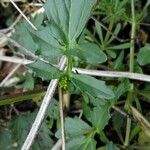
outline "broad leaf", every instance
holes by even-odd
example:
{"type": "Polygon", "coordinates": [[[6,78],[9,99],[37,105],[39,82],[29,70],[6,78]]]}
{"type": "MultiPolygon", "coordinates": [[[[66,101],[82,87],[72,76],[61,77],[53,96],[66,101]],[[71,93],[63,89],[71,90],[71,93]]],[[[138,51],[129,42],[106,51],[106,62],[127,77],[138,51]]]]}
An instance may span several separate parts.
{"type": "Polygon", "coordinates": [[[137,60],[140,65],[145,65],[150,63],[150,44],[147,44],[147,45],[140,49],[140,50],[137,56],[137,60]]]}
{"type": "MultiPolygon", "coordinates": [[[[65,120],[65,125],[66,137],[70,139],[71,138],[72,138],[84,135],[84,134],[88,133],[89,130],[91,130],[91,128],[87,123],[80,119],[76,117],[75,118],[71,118],[67,117],[65,120]]],[[[56,137],[59,138],[61,137],[61,134],[59,129],[56,133],[56,137]]]]}
{"type": "Polygon", "coordinates": [[[94,126],[95,126],[98,133],[100,133],[108,123],[109,118],[110,120],[110,115],[109,111],[110,107],[109,105],[105,105],[100,107],[95,107],[91,113],[91,122],[93,125],[94,126]]]}
{"type": "MultiPolygon", "coordinates": [[[[24,20],[23,22],[19,24],[16,28],[14,35],[13,33],[13,38],[21,45],[25,47],[27,49],[34,53],[35,53],[38,48],[37,44],[35,43],[33,39],[28,30],[28,28],[30,28],[26,22],[24,20]]],[[[24,54],[28,55],[28,54],[20,49],[20,51],[24,54]]]]}
{"type": "Polygon", "coordinates": [[[47,0],[45,5],[44,6],[49,21],[54,21],[63,31],[67,36],[70,42],[75,41],[78,36],[79,36],[83,29],[90,16],[91,10],[94,5],[96,2],[96,0],[47,0]]]}
{"type": "Polygon", "coordinates": [[[79,58],[87,63],[92,64],[96,64],[105,62],[107,59],[107,57],[104,52],[102,52],[98,46],[96,44],[92,43],[83,43],[85,44],[80,44],[74,49],[68,51],[69,54],[72,55],[79,57],[79,58]]]}
{"type": "Polygon", "coordinates": [[[83,135],[88,132],[88,130],[92,129],[91,128],[87,123],[82,120],[78,118],[66,118],[65,121],[66,121],[65,126],[66,131],[68,136],[71,137],[73,137],[83,135]]]}
{"type": "Polygon", "coordinates": [[[114,94],[112,90],[107,86],[106,86],[104,81],[98,80],[90,76],[84,75],[77,75],[73,74],[71,77],[71,81],[76,87],[80,89],[80,91],[84,93],[85,92],[89,95],[95,97],[95,98],[110,99],[114,98],[114,94]]]}
{"type": "Polygon", "coordinates": [[[35,72],[37,77],[39,77],[43,79],[43,80],[47,80],[59,78],[62,74],[62,72],[58,70],[58,69],[54,67],[49,64],[46,63],[39,60],[37,61],[36,61],[33,63],[26,65],[34,71],[32,72],[35,72]]]}
{"type": "MultiPolygon", "coordinates": [[[[11,136],[13,143],[17,143],[17,148],[18,150],[22,148],[21,147],[28,133],[33,121],[35,117],[36,113],[27,113],[25,114],[19,115],[19,116],[15,118],[11,121],[10,122],[10,127],[12,138],[11,136]]],[[[32,147],[33,150],[39,150],[43,148],[44,149],[51,149],[52,143],[52,141],[50,137],[50,132],[45,122],[44,122],[41,127],[40,131],[39,131],[35,142],[32,147]]]]}
{"type": "Polygon", "coordinates": [[[37,42],[38,47],[38,51],[36,52],[38,56],[39,55],[44,56],[46,58],[51,62],[57,61],[56,60],[61,54],[62,56],[62,50],[61,52],[62,46],[61,44],[63,44],[65,40],[62,39],[66,39],[63,36],[63,35],[59,29],[52,23],[50,24],[48,24],[47,27],[43,27],[37,31],[30,30],[30,34],[31,34],[33,39],[36,44],[37,42]]]}

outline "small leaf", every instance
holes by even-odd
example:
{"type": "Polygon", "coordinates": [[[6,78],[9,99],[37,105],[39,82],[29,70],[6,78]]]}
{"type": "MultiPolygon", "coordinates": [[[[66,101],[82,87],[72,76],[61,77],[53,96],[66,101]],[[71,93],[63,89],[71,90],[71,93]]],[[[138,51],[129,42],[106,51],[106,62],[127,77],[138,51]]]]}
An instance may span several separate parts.
{"type": "Polygon", "coordinates": [[[146,44],[146,46],[142,47],[139,52],[137,56],[137,60],[140,65],[145,65],[150,63],[150,58],[149,60],[150,56],[150,44],[146,44]]]}
{"type": "Polygon", "coordinates": [[[124,52],[125,51],[121,51],[119,55],[115,61],[114,61],[112,66],[114,70],[118,70],[122,68],[123,66],[124,52]]]}
{"type": "Polygon", "coordinates": [[[39,77],[43,79],[44,80],[48,80],[53,79],[60,78],[60,77],[62,74],[62,72],[58,70],[58,69],[54,67],[49,64],[46,63],[39,60],[37,61],[36,61],[33,63],[26,65],[34,71],[32,72],[35,72],[37,77],[39,77]]]}
{"type": "Polygon", "coordinates": [[[89,95],[90,95],[96,98],[109,99],[110,99],[114,98],[114,94],[112,90],[107,86],[106,86],[104,81],[98,80],[90,76],[84,75],[77,75],[73,74],[71,77],[71,81],[76,87],[80,89],[80,91],[84,93],[85,92],[89,95]]]}
{"type": "Polygon", "coordinates": [[[115,30],[114,30],[113,34],[108,42],[109,43],[111,43],[116,36],[117,36],[121,29],[121,24],[119,22],[116,26],[115,30]]]}
{"type": "Polygon", "coordinates": [[[94,126],[95,126],[98,133],[100,133],[108,123],[109,118],[110,120],[110,116],[109,111],[110,107],[109,105],[105,105],[100,107],[95,107],[91,113],[91,122],[93,125],[94,126]]]}
{"type": "Polygon", "coordinates": [[[104,42],[102,29],[101,26],[101,25],[95,18],[94,22],[95,20],[95,25],[97,33],[98,33],[99,38],[102,44],[104,42]]]}
{"type": "Polygon", "coordinates": [[[127,49],[130,48],[131,44],[129,43],[124,43],[119,45],[108,47],[108,49],[117,50],[127,49]]]}
{"type": "Polygon", "coordinates": [[[116,53],[112,50],[108,50],[106,51],[109,56],[114,59],[116,58],[116,53]]]}
{"type": "Polygon", "coordinates": [[[26,73],[25,78],[25,80],[21,86],[26,90],[33,90],[34,88],[34,79],[30,73],[26,73]]]}

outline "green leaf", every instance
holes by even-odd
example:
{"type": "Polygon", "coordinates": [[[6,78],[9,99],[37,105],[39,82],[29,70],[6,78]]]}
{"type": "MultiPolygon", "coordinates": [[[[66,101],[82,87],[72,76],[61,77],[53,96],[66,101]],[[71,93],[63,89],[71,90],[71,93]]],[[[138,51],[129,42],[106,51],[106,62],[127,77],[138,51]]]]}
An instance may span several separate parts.
{"type": "Polygon", "coordinates": [[[26,73],[24,82],[23,83],[21,86],[26,90],[33,90],[34,88],[34,79],[30,73],[26,73]]]}
{"type": "Polygon", "coordinates": [[[37,52],[36,50],[37,55],[39,55],[43,56],[49,60],[51,62],[57,61],[56,60],[60,55],[62,55],[62,50],[61,52],[62,45],[60,44],[65,42],[61,39],[66,39],[62,36],[64,35],[61,35],[61,31],[52,23],[50,24],[48,24],[47,27],[43,27],[37,31],[29,30],[32,37],[35,43],[37,43],[38,47],[37,52]]]}
{"type": "Polygon", "coordinates": [[[110,105],[106,104],[108,105],[106,105],[99,107],[95,107],[91,113],[91,122],[93,125],[94,126],[95,126],[98,133],[100,133],[108,123],[108,122],[110,118],[110,112],[109,114],[110,105]]]}
{"type": "Polygon", "coordinates": [[[115,61],[113,62],[113,66],[112,66],[114,70],[120,70],[123,66],[124,52],[125,51],[121,51],[119,55],[115,61]]]}
{"type": "Polygon", "coordinates": [[[49,106],[47,113],[50,118],[55,119],[59,119],[60,115],[59,117],[59,102],[55,99],[53,98],[49,106]]]}
{"type": "Polygon", "coordinates": [[[106,145],[106,150],[120,150],[116,145],[111,142],[106,145]]]}
{"type": "Polygon", "coordinates": [[[101,26],[101,25],[95,18],[94,22],[95,20],[95,24],[96,30],[98,34],[99,38],[102,44],[104,41],[103,34],[101,26]]]}
{"type": "Polygon", "coordinates": [[[65,120],[65,125],[66,133],[68,137],[72,138],[77,136],[78,138],[78,136],[86,134],[91,128],[87,123],[80,119],[76,117],[75,118],[71,118],[67,117],[65,120]]]}
{"type": "Polygon", "coordinates": [[[78,44],[75,48],[68,51],[66,51],[66,55],[70,56],[71,55],[76,56],[82,60],[83,61],[90,64],[97,64],[105,62],[107,59],[107,57],[105,53],[101,51],[99,47],[96,44],[92,43],[85,43],[83,44],[78,44]]]}
{"type": "Polygon", "coordinates": [[[39,77],[43,79],[44,80],[48,80],[53,79],[60,78],[60,77],[62,74],[62,72],[58,70],[58,69],[54,67],[49,64],[46,63],[39,60],[37,61],[36,61],[33,63],[26,65],[34,71],[32,72],[35,72],[37,77],[39,77]]]}
{"type": "Polygon", "coordinates": [[[116,26],[115,30],[114,30],[113,34],[108,42],[109,43],[111,43],[118,34],[120,32],[121,28],[121,24],[119,22],[116,26]]]}
{"type": "Polygon", "coordinates": [[[90,64],[96,64],[105,62],[107,59],[107,57],[105,53],[100,50],[100,49],[96,44],[92,43],[84,43],[86,44],[82,44],[78,45],[78,49],[77,47],[78,50],[75,50],[75,52],[80,59],[85,61],[86,62],[90,64]]]}
{"type": "Polygon", "coordinates": [[[11,133],[9,129],[5,128],[2,128],[1,126],[0,131],[0,149],[3,150],[3,149],[6,150],[13,150],[14,149],[12,143],[11,137],[11,133]]]}
{"type": "Polygon", "coordinates": [[[53,21],[57,24],[56,25],[60,26],[65,34],[67,35],[70,42],[72,43],[72,41],[74,42],[78,36],[79,36],[83,29],[90,16],[91,10],[92,8],[96,2],[96,0],[58,0],[47,0],[45,6],[44,4],[45,11],[50,22],[51,20],[53,21]]]}
{"type": "Polygon", "coordinates": [[[114,94],[112,90],[107,86],[106,86],[104,81],[98,80],[90,76],[84,75],[77,75],[73,74],[71,77],[71,81],[74,85],[75,86],[80,89],[80,91],[84,93],[85,92],[89,95],[95,97],[95,98],[110,99],[114,98],[114,94]]]}
{"type": "Polygon", "coordinates": [[[120,44],[115,46],[108,47],[108,49],[117,50],[127,49],[130,48],[131,44],[129,43],[122,43],[124,44],[120,44]]]}
{"type": "MultiPolygon", "coordinates": [[[[36,113],[27,113],[25,114],[21,114],[17,117],[11,120],[9,124],[9,125],[11,132],[11,137],[13,142],[17,144],[17,148],[18,150],[22,148],[21,147],[25,139],[34,120],[36,113]]],[[[50,137],[50,132],[45,122],[44,121],[39,132],[38,133],[35,143],[33,145],[33,150],[40,150],[41,148],[46,149],[51,149],[52,145],[52,141],[50,137]]]]}
{"type": "Polygon", "coordinates": [[[146,44],[146,46],[142,47],[139,52],[137,56],[137,60],[140,65],[145,65],[150,63],[150,58],[149,60],[150,56],[150,44],[146,44]]]}
{"type": "Polygon", "coordinates": [[[114,59],[116,58],[116,53],[112,50],[108,50],[106,51],[109,56],[114,59]]]}
{"type": "MultiPolygon", "coordinates": [[[[70,139],[72,138],[81,136],[87,133],[88,133],[89,130],[91,130],[91,128],[87,123],[80,119],[76,117],[74,118],[67,117],[65,120],[65,125],[66,137],[70,139]]],[[[56,137],[58,138],[61,138],[61,133],[59,129],[56,133],[56,137]]]]}
{"type": "Polygon", "coordinates": [[[121,141],[124,142],[123,135],[122,136],[123,132],[124,127],[125,129],[125,123],[124,125],[125,119],[126,118],[123,118],[121,114],[117,112],[114,112],[113,114],[112,121],[113,127],[114,129],[117,133],[121,141]]]}
{"type": "MultiPolygon", "coordinates": [[[[30,28],[26,22],[24,20],[23,22],[19,24],[16,28],[14,35],[13,33],[13,38],[21,45],[25,47],[27,49],[34,53],[35,53],[38,47],[36,43],[34,41],[28,30],[28,28],[30,28]]],[[[28,54],[20,49],[19,49],[22,53],[28,55],[28,54]]]]}
{"type": "Polygon", "coordinates": [[[35,42],[38,38],[39,39],[43,42],[49,44],[50,47],[57,48],[61,48],[61,47],[60,43],[64,43],[65,39],[65,38],[61,30],[62,29],[59,29],[52,21],[51,23],[47,23],[45,28],[43,25],[42,27],[38,29],[38,31],[33,30],[29,30],[31,34],[35,40],[35,42]]]}
{"type": "Polygon", "coordinates": [[[87,138],[83,136],[79,137],[77,137],[70,140],[69,141],[66,146],[67,148],[67,150],[96,150],[96,141],[92,138],[88,137],[90,138],[87,138]]]}
{"type": "Polygon", "coordinates": [[[125,92],[129,91],[130,87],[130,83],[128,79],[122,79],[121,82],[117,87],[115,91],[115,100],[117,101],[121,95],[122,96],[124,93],[125,95],[125,92]]]}

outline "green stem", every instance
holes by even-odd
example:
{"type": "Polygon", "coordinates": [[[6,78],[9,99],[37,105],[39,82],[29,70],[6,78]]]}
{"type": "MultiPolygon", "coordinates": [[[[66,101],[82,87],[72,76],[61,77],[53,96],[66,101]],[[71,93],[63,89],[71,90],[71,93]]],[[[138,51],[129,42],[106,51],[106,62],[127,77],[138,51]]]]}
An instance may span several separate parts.
{"type": "Polygon", "coordinates": [[[0,96],[0,106],[5,105],[14,104],[15,103],[24,101],[32,99],[39,99],[43,96],[45,95],[45,91],[38,91],[34,92],[27,92],[24,94],[19,94],[14,96],[10,96],[2,98],[0,96]]]}
{"type": "MultiPolygon", "coordinates": [[[[62,99],[63,97],[63,107],[64,107],[66,111],[68,111],[70,106],[70,93],[67,89],[66,91],[61,92],[63,93],[62,99]]],[[[66,73],[68,77],[70,73],[71,75],[72,69],[72,57],[69,57],[68,60],[67,68],[66,73]]],[[[67,82],[68,82],[68,81],[67,80],[67,82]]]]}
{"type": "Polygon", "coordinates": [[[134,72],[134,56],[135,42],[135,37],[136,27],[135,12],[134,0],[131,0],[131,4],[132,16],[132,23],[131,36],[131,40],[130,55],[130,59],[129,70],[130,72],[134,72]]]}
{"type": "Polygon", "coordinates": [[[129,144],[130,135],[131,127],[131,120],[128,116],[127,120],[126,133],[126,135],[124,145],[126,148],[129,144]]]}
{"type": "Polygon", "coordinates": [[[72,57],[69,57],[68,60],[67,69],[66,73],[69,74],[72,72],[72,57]]]}
{"type": "MultiPolygon", "coordinates": [[[[131,4],[132,18],[132,23],[131,36],[131,40],[130,55],[130,59],[129,68],[129,72],[134,72],[134,57],[135,43],[135,39],[136,27],[135,12],[135,7],[134,0],[131,0],[131,4]]],[[[126,147],[128,146],[130,142],[130,138],[131,124],[131,120],[128,116],[127,120],[126,131],[126,133],[124,145],[126,147]]],[[[131,101],[129,98],[130,102],[127,100],[126,104],[127,103],[129,104],[127,104],[128,106],[131,102],[131,101]]],[[[133,89],[133,84],[131,84],[131,88],[133,89]]],[[[129,107],[128,110],[126,111],[129,111],[129,107]]],[[[131,92],[130,90],[129,92],[131,92]]]]}

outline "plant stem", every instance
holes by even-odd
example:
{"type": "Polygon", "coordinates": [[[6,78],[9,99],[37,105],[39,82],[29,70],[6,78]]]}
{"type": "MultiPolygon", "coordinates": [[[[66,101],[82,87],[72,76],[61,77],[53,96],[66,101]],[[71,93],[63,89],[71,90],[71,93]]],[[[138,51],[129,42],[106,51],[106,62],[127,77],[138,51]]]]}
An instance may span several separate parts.
{"type": "Polygon", "coordinates": [[[72,57],[69,57],[68,60],[67,69],[66,73],[67,71],[67,74],[70,74],[72,71],[72,57]]]}
{"type": "Polygon", "coordinates": [[[126,148],[129,144],[129,141],[131,128],[131,120],[128,116],[127,118],[127,122],[126,129],[126,135],[124,145],[126,148]]]}
{"type": "Polygon", "coordinates": [[[64,120],[63,106],[63,97],[62,90],[63,89],[59,88],[59,99],[60,113],[61,127],[61,131],[62,145],[62,150],[65,150],[65,133],[64,120]]]}
{"type": "MultiPolygon", "coordinates": [[[[135,6],[134,1],[136,0],[131,0],[131,4],[132,18],[132,23],[131,36],[131,40],[130,55],[130,59],[129,68],[129,72],[134,72],[134,57],[135,43],[135,39],[136,27],[135,12],[135,6]]],[[[131,124],[131,120],[128,116],[127,120],[126,131],[126,133],[124,145],[126,147],[128,146],[130,141],[129,139],[130,139],[131,124]]],[[[132,101],[128,102],[130,101],[125,102],[128,103],[128,106],[131,102],[132,101]]],[[[133,83],[131,86],[132,90],[133,88],[133,83]]],[[[129,110],[130,109],[126,110],[129,111],[129,110]]],[[[130,90],[129,92],[131,92],[130,90]]]]}
{"type": "Polygon", "coordinates": [[[132,23],[131,36],[131,40],[130,55],[130,59],[129,70],[130,72],[134,72],[134,56],[135,42],[135,37],[136,27],[135,12],[134,0],[131,0],[131,4],[132,16],[132,23]]]}

